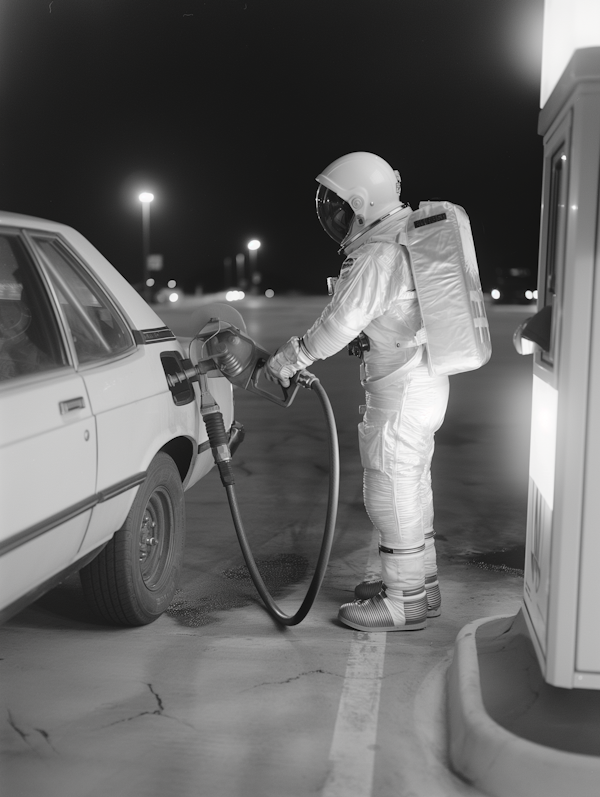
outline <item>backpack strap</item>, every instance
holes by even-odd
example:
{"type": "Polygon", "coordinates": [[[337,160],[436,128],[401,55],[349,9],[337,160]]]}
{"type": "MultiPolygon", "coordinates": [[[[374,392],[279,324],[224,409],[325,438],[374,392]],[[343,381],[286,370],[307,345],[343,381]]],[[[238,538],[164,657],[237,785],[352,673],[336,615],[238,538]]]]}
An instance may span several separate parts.
{"type": "Polygon", "coordinates": [[[419,346],[423,346],[427,344],[427,334],[425,328],[421,327],[416,333],[414,337],[406,343],[402,344],[396,344],[396,347],[400,349],[406,349],[415,347],[419,346]]]}

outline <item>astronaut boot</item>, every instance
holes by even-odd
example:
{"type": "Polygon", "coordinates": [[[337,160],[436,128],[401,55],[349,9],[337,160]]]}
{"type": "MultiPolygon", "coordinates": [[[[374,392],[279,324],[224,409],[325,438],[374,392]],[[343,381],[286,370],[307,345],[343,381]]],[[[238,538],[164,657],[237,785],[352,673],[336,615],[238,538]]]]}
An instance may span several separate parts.
{"type": "MultiPolygon", "coordinates": [[[[369,598],[345,604],[340,608],[338,617],[341,622],[355,629],[366,631],[400,631],[417,630],[426,627],[427,613],[427,596],[422,575],[423,553],[421,549],[417,551],[381,553],[383,577],[387,585],[385,591],[380,591],[369,598]]],[[[365,582],[371,584],[378,582],[365,582]]]]}
{"type": "MultiPolygon", "coordinates": [[[[441,594],[436,569],[434,573],[425,577],[425,586],[427,597],[427,617],[430,618],[441,616],[441,594]]],[[[354,590],[355,600],[367,600],[382,592],[386,597],[386,587],[382,580],[374,580],[370,581],[364,581],[357,585],[354,590]]]]}
{"type": "MultiPolygon", "coordinates": [[[[432,531],[425,534],[425,587],[427,595],[427,617],[432,618],[441,616],[441,595],[438,578],[434,538],[436,533],[432,531]]],[[[364,581],[357,585],[354,590],[355,600],[367,600],[382,592],[385,598],[387,594],[385,582],[381,579],[364,581]]]]}
{"type": "Polygon", "coordinates": [[[363,581],[356,586],[354,592],[355,600],[367,600],[373,597],[383,591],[385,591],[385,585],[381,579],[374,580],[363,581]]]}
{"type": "Polygon", "coordinates": [[[428,614],[429,618],[441,616],[441,594],[438,579],[435,545],[434,541],[435,533],[433,530],[425,534],[425,587],[427,592],[428,614]]]}

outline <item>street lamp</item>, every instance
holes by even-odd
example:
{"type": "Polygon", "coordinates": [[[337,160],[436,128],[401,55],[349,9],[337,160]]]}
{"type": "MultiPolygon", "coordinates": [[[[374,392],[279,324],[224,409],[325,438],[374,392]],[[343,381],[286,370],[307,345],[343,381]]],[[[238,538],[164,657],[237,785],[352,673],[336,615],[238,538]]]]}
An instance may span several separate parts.
{"type": "Polygon", "coordinates": [[[150,203],[154,200],[154,195],[149,192],[143,192],[139,194],[138,198],[142,205],[142,226],[143,260],[143,277],[142,296],[148,301],[150,292],[147,284],[148,280],[148,259],[150,251],[150,203]]]}
{"type": "Polygon", "coordinates": [[[256,239],[252,239],[247,245],[249,252],[249,265],[251,290],[254,294],[257,290],[257,287],[261,280],[261,275],[256,269],[258,250],[262,243],[256,239]]]}

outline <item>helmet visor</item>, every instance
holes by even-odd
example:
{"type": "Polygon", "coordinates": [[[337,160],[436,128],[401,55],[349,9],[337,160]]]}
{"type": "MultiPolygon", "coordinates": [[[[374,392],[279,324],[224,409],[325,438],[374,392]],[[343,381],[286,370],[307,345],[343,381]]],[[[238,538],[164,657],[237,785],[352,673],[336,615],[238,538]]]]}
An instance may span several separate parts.
{"type": "Polygon", "coordinates": [[[350,228],[354,216],[354,212],[348,203],[337,195],[334,191],[320,184],[316,196],[316,209],[319,220],[323,228],[332,239],[340,244],[346,236],[350,228]]]}

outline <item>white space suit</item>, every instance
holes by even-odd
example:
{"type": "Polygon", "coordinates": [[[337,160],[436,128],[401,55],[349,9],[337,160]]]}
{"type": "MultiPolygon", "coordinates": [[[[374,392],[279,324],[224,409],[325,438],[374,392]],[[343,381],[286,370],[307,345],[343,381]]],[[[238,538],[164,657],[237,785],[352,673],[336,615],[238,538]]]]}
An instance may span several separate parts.
{"type": "MultiPolygon", "coordinates": [[[[433,532],[433,506],[430,471],[435,432],[443,422],[448,399],[448,377],[430,377],[423,347],[417,344],[416,335],[421,326],[421,317],[405,248],[397,242],[411,211],[399,202],[399,177],[386,162],[369,153],[353,153],[333,163],[317,180],[321,183],[320,193],[331,173],[329,192],[336,188],[336,198],[342,195],[343,204],[356,208],[356,195],[375,209],[375,221],[366,213],[361,222],[345,207],[347,227],[343,223],[334,238],[347,228],[341,243],[346,255],[331,302],[301,340],[293,338],[270,359],[266,369],[283,381],[315,360],[327,358],[340,350],[363,331],[369,339],[369,351],[364,351],[360,377],[366,393],[363,421],[359,425],[359,445],[364,474],[364,501],[369,517],[379,532],[383,588],[381,582],[359,584],[357,593],[368,598],[342,605],[338,618],[347,625],[362,630],[385,631],[423,628],[427,617],[441,613],[433,532]],[[379,169],[394,187],[394,199],[385,207],[377,206],[367,177],[348,188],[335,182],[337,164],[352,166],[353,158],[362,167],[379,169]]],[[[323,225],[331,235],[332,224],[323,225]]]]}

